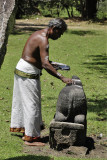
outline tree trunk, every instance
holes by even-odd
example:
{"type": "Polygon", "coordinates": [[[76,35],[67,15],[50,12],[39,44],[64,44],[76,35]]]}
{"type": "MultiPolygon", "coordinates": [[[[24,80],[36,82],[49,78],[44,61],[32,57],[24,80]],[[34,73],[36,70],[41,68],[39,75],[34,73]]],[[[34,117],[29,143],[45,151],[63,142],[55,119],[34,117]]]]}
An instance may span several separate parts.
{"type": "Polygon", "coordinates": [[[71,7],[71,15],[73,18],[73,7],[71,7]]]}
{"type": "Polygon", "coordinates": [[[87,18],[92,19],[96,16],[97,8],[97,0],[86,0],[86,6],[87,18]]]}
{"type": "Polygon", "coordinates": [[[60,8],[58,3],[57,8],[57,14],[59,18],[60,10],[59,12],[60,8]]]}
{"type": "Polygon", "coordinates": [[[69,18],[71,18],[68,8],[66,8],[68,15],[69,18]]]}
{"type": "Polygon", "coordinates": [[[81,8],[81,13],[83,18],[86,18],[86,11],[85,4],[83,0],[80,0],[81,8]]]}
{"type": "Polygon", "coordinates": [[[0,69],[1,67],[1,66],[3,63],[7,48],[8,37],[10,32],[12,31],[14,24],[15,20],[14,22],[15,18],[15,0],[1,0],[0,3],[0,69]]]}

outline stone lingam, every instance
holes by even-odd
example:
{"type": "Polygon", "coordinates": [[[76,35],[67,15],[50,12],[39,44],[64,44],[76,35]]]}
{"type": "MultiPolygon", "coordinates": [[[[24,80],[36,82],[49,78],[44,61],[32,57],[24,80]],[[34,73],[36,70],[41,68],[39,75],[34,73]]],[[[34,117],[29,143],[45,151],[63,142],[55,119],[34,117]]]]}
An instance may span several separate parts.
{"type": "Polygon", "coordinates": [[[86,137],[87,123],[86,119],[87,111],[87,105],[86,98],[81,81],[80,80],[77,76],[73,76],[72,78],[73,82],[71,85],[66,85],[61,91],[59,95],[56,108],[56,112],[53,120],[51,121],[50,126],[49,141],[51,149],[52,148],[59,150],[75,145],[77,146],[81,146],[85,145],[86,137]]]}

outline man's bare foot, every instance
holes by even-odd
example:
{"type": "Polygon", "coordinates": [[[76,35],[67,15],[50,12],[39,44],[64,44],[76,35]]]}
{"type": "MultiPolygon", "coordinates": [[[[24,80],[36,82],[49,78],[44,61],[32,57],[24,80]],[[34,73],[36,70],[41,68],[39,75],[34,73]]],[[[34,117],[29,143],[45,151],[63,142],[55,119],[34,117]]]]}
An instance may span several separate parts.
{"type": "Polygon", "coordinates": [[[25,141],[24,144],[30,146],[45,146],[45,144],[41,142],[30,142],[32,143],[25,141]]]}

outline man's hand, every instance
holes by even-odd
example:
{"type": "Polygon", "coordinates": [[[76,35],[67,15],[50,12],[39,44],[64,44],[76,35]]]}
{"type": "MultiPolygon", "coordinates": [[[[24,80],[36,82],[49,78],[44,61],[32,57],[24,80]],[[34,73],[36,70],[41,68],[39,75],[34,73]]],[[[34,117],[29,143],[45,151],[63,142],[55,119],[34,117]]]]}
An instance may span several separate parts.
{"type": "Polygon", "coordinates": [[[72,83],[72,79],[64,77],[61,78],[62,82],[63,82],[67,84],[71,84],[72,83]]]}

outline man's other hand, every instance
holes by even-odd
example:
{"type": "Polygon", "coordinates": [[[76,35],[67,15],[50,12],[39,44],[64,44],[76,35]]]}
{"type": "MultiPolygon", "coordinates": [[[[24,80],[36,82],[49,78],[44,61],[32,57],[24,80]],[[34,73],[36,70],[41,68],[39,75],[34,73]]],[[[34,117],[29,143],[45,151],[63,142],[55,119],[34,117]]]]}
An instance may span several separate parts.
{"type": "Polygon", "coordinates": [[[72,83],[72,79],[64,77],[61,78],[62,82],[63,82],[67,84],[71,84],[72,83]]]}

